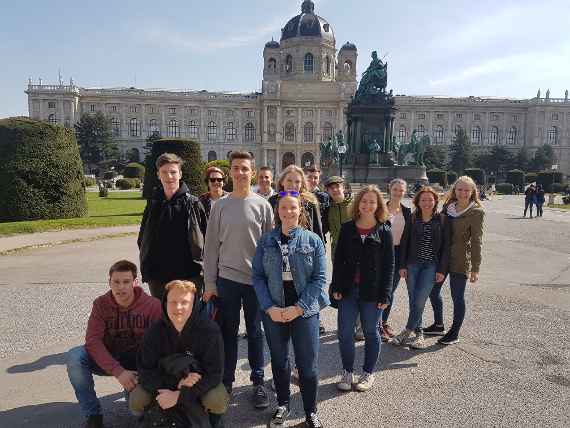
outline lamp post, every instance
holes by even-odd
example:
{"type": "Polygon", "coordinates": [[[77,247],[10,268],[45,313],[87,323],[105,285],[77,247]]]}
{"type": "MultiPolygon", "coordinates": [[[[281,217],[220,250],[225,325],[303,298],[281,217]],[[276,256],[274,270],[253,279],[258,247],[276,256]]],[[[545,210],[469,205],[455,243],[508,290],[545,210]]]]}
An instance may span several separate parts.
{"type": "Polygon", "coordinates": [[[339,155],[339,169],[340,175],[342,178],[343,174],[342,169],[343,156],[347,151],[347,147],[344,142],[344,138],[341,130],[340,129],[336,136],[337,138],[337,151],[339,155]]]}

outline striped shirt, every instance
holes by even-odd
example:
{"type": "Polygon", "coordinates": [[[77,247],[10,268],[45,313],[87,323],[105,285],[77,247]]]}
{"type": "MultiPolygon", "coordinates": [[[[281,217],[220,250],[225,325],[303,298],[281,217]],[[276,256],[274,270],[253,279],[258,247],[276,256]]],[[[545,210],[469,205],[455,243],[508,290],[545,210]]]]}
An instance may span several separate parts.
{"type": "Polygon", "coordinates": [[[423,227],[423,232],[418,242],[417,252],[417,258],[419,262],[431,262],[435,259],[434,255],[433,246],[433,235],[431,221],[427,222],[424,222],[420,219],[418,220],[423,227]]]}

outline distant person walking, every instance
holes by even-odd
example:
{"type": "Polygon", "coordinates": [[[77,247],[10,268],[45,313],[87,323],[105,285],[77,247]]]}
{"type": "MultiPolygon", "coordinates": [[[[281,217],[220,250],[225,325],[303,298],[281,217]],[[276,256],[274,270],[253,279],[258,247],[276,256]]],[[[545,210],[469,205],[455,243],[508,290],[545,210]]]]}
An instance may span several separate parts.
{"type": "Polygon", "coordinates": [[[543,206],[545,202],[545,193],[544,189],[542,185],[538,185],[536,191],[536,216],[538,217],[542,217],[543,215],[543,206]]]}
{"type": "Polygon", "coordinates": [[[530,209],[530,218],[534,217],[533,216],[533,206],[536,200],[536,189],[534,185],[535,184],[532,184],[528,186],[524,193],[525,195],[525,204],[523,216],[526,217],[527,211],[527,209],[530,209]]]}

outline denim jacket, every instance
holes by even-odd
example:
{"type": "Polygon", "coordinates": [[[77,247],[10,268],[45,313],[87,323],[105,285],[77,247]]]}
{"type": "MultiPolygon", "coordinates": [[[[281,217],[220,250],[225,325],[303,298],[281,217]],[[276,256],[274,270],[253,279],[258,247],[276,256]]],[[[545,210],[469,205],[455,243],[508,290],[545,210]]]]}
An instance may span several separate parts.
{"type": "MultiPolygon", "coordinates": [[[[294,284],[298,298],[297,305],[303,309],[303,317],[307,318],[316,314],[323,308],[331,303],[325,290],[326,282],[326,264],[324,244],[317,234],[299,227],[290,231],[289,252],[289,261],[294,284]]],[[[285,301],[282,274],[282,256],[280,244],[281,226],[279,225],[270,232],[266,233],[260,238],[253,261],[253,285],[262,311],[267,311],[271,306],[285,307],[285,301]]]]}

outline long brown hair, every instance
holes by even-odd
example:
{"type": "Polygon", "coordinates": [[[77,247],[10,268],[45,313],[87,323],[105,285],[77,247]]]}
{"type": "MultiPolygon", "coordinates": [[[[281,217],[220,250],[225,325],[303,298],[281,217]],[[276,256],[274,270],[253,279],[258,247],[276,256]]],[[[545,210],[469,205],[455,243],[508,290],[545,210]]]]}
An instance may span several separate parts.
{"type": "Polygon", "coordinates": [[[421,209],[419,203],[422,194],[429,193],[433,196],[435,203],[434,207],[432,211],[432,216],[436,215],[438,210],[439,196],[432,187],[428,186],[423,186],[414,196],[413,200],[413,204],[415,208],[414,215],[421,214],[421,209]]]}
{"type": "Polygon", "coordinates": [[[279,216],[279,210],[280,202],[286,197],[290,197],[297,200],[299,207],[299,225],[304,228],[308,230],[308,218],[300,197],[290,196],[292,195],[288,195],[283,197],[277,196],[277,201],[274,212],[275,224],[277,226],[282,224],[281,220],[279,216]]]}
{"type": "Polygon", "coordinates": [[[357,194],[352,203],[351,208],[351,215],[352,219],[356,222],[360,218],[359,205],[362,199],[366,193],[375,193],[377,200],[377,208],[375,214],[374,213],[376,219],[379,223],[383,223],[387,221],[389,214],[387,207],[381,192],[376,185],[367,185],[362,188],[357,194]]]}
{"type": "Polygon", "coordinates": [[[289,173],[294,173],[298,174],[301,178],[301,185],[300,192],[301,200],[304,201],[310,202],[318,207],[318,202],[314,194],[308,190],[307,182],[306,181],[306,177],[302,169],[296,165],[292,164],[284,169],[280,174],[279,178],[277,182],[277,191],[281,191],[285,190],[283,184],[286,177],[289,173]]]}

